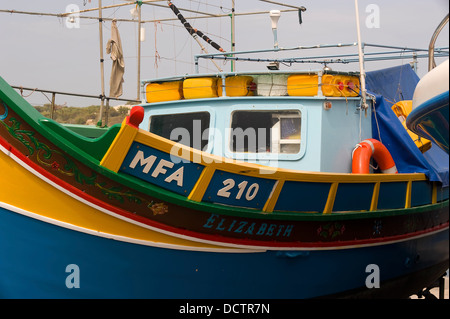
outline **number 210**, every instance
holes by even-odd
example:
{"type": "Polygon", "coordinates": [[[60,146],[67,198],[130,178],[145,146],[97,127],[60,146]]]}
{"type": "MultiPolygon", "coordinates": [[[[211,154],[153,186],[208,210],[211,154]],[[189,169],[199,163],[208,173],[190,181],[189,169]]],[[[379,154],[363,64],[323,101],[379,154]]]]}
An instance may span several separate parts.
{"type": "MultiPolygon", "coordinates": [[[[256,197],[259,190],[259,185],[256,183],[252,184],[251,186],[247,188],[248,182],[244,181],[238,185],[239,191],[236,197],[237,200],[240,200],[245,192],[245,197],[247,201],[251,201],[252,200],[256,197]]],[[[234,188],[236,184],[236,182],[232,179],[227,179],[222,183],[226,186],[225,187],[219,190],[217,194],[217,195],[221,197],[230,198],[231,195],[230,190],[234,188]]]]}

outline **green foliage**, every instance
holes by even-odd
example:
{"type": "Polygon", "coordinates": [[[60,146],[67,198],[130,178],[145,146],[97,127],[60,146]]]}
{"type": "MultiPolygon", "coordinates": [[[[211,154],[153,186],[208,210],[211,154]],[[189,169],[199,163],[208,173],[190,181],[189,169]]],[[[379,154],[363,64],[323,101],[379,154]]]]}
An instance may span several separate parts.
{"type": "MultiPolygon", "coordinates": [[[[81,124],[79,125],[88,124],[95,125],[97,122],[99,117],[100,107],[99,105],[93,105],[86,107],[78,107],[56,106],[53,118],[56,121],[63,124],[81,124]]],[[[129,109],[123,106],[116,109],[112,107],[109,108],[108,123],[108,127],[118,123],[122,123],[123,119],[128,115],[129,109]]],[[[44,104],[46,105],[34,107],[45,117],[51,118],[51,104],[44,104]]]]}

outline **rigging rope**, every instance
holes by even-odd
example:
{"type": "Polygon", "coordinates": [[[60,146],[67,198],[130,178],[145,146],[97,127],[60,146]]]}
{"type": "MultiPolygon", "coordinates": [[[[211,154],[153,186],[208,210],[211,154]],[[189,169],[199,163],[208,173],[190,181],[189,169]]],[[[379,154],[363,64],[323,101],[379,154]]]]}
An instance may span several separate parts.
{"type": "Polygon", "coordinates": [[[158,63],[161,59],[161,58],[158,51],[157,46],[157,37],[158,25],[160,25],[161,27],[161,31],[163,31],[161,23],[161,22],[157,21],[159,22],[154,22],[155,34],[155,60],[154,65],[157,70],[158,68],[158,63]]]}
{"type": "Polygon", "coordinates": [[[20,87],[19,90],[22,97],[26,98],[31,96],[37,89],[36,87],[34,90],[32,90],[30,94],[26,95],[24,95],[23,91],[24,91],[23,87],[20,87]]]}
{"type": "Polygon", "coordinates": [[[221,52],[225,52],[225,51],[222,47],[212,40],[202,32],[200,30],[194,29],[191,25],[184,17],[176,6],[170,1],[168,1],[168,5],[184,26],[191,36],[195,37],[198,36],[217,50],[221,52]]]}

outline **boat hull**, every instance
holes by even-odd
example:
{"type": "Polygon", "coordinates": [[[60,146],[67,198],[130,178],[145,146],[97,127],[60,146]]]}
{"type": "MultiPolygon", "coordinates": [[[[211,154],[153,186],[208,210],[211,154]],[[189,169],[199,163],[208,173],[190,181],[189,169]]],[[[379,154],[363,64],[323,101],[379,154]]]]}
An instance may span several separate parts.
{"type": "Polygon", "coordinates": [[[0,272],[9,274],[0,278],[0,297],[5,298],[154,298],[158,299],[199,298],[222,298],[226,299],[255,298],[274,299],[313,298],[331,296],[382,296],[386,293],[391,297],[401,298],[415,293],[416,287],[423,287],[435,281],[448,267],[448,228],[413,239],[390,244],[362,248],[310,251],[211,252],[164,248],[116,240],[97,235],[69,225],[61,226],[50,220],[38,220],[34,214],[3,205],[0,209],[0,272]],[[380,288],[368,289],[365,282],[374,274],[370,271],[375,264],[380,269],[380,288]],[[409,277],[421,278],[414,286],[405,289],[398,287],[392,292],[392,283],[409,277]]]}
{"type": "Polygon", "coordinates": [[[413,110],[409,115],[407,119],[407,125],[410,130],[423,137],[432,140],[440,147],[449,154],[449,59],[424,76],[417,86],[414,94],[413,105],[413,110]]]}
{"type": "Polygon", "coordinates": [[[422,137],[433,140],[436,144],[448,153],[449,153],[449,92],[447,91],[429,100],[412,111],[408,118],[408,127],[422,137]]]}
{"type": "Polygon", "coordinates": [[[113,127],[98,139],[91,140],[72,133],[57,123],[42,117],[6,84],[0,82],[0,257],[0,297],[11,298],[242,298],[277,299],[314,298],[347,294],[382,296],[383,290],[392,291],[392,282],[400,282],[406,278],[421,278],[416,286],[398,290],[393,297],[405,297],[428,285],[448,268],[448,187],[428,180],[424,174],[339,174],[276,170],[267,175],[267,167],[223,159],[185,147],[174,153],[175,143],[137,128],[143,117],[143,109],[134,108],[121,127],[113,127]],[[368,290],[372,279],[378,287],[368,290]]]}

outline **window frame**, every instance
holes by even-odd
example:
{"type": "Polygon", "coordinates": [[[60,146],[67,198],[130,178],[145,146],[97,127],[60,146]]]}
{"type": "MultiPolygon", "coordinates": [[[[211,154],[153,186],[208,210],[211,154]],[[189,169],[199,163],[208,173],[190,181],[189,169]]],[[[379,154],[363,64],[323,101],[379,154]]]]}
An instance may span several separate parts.
{"type": "MultiPolygon", "coordinates": [[[[209,131],[208,140],[208,147],[204,152],[208,153],[212,153],[214,146],[214,130],[210,129],[215,127],[215,113],[211,107],[203,107],[200,111],[198,108],[180,109],[176,110],[172,110],[169,112],[166,110],[155,110],[149,114],[148,121],[148,127],[146,131],[151,132],[152,117],[157,116],[185,115],[186,114],[208,113],[210,117],[209,128],[208,126],[209,131]]],[[[192,144],[190,148],[194,149],[192,144]]],[[[203,135],[203,132],[200,133],[203,135]]]]}
{"type": "MultiPolygon", "coordinates": [[[[228,124],[229,134],[226,135],[225,140],[225,157],[240,160],[252,160],[271,161],[275,160],[290,161],[296,161],[301,159],[306,154],[307,138],[307,110],[301,105],[275,105],[277,104],[269,106],[258,106],[258,109],[249,109],[247,104],[246,108],[237,106],[233,107],[229,115],[228,124]],[[271,112],[275,113],[284,111],[289,112],[295,111],[300,113],[300,117],[301,135],[299,152],[295,153],[277,153],[269,152],[271,153],[262,152],[258,153],[242,152],[234,152],[232,149],[232,129],[233,117],[236,112],[271,112]]],[[[279,144],[281,149],[281,142],[282,140],[284,145],[293,144],[293,142],[298,140],[283,140],[280,137],[279,144]]],[[[292,115],[287,115],[287,117],[294,116],[292,115]]],[[[273,136],[271,142],[273,144],[273,136]]]]}

